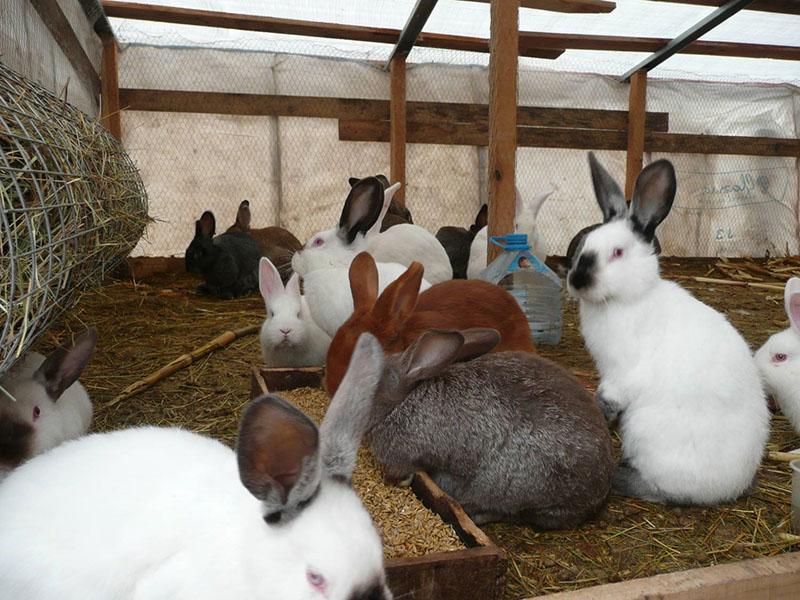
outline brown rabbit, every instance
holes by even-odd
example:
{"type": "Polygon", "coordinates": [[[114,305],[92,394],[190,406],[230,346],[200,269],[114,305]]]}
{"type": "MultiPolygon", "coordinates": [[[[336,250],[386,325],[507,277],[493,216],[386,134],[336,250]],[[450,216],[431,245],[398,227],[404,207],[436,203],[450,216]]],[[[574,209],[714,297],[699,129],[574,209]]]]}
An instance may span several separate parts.
{"type": "Polygon", "coordinates": [[[370,332],[379,340],[384,351],[390,353],[404,351],[416,339],[429,329],[448,329],[493,328],[500,333],[501,339],[492,352],[511,351],[536,352],[528,323],[517,301],[504,288],[479,280],[450,280],[433,286],[420,295],[419,291],[424,269],[420,263],[415,262],[378,297],[378,272],[374,259],[366,252],[361,252],[353,261],[349,270],[349,276],[355,311],[335,334],[326,358],[325,386],[329,394],[334,394],[347,369],[353,349],[361,333],[370,332]]]}
{"type": "Polygon", "coordinates": [[[240,203],[235,223],[227,229],[225,233],[232,233],[248,235],[256,241],[260,248],[263,257],[267,257],[278,270],[285,285],[292,273],[291,260],[293,253],[302,247],[300,241],[290,232],[283,228],[274,226],[256,229],[250,227],[251,217],[249,201],[245,200],[240,203]]]}

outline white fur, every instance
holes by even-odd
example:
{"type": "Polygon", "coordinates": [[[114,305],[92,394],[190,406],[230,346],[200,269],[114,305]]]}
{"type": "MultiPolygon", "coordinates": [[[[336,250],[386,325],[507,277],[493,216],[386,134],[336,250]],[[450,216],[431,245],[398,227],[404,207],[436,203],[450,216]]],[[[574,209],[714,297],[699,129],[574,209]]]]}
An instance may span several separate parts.
{"type": "Polygon", "coordinates": [[[432,284],[438,283],[452,279],[453,275],[451,265],[445,249],[432,233],[422,227],[412,224],[400,224],[392,227],[383,232],[367,237],[367,249],[378,263],[398,263],[408,268],[414,260],[424,265],[426,280],[432,284]]]}
{"type": "MultiPolygon", "coordinates": [[[[542,241],[537,228],[537,217],[544,202],[553,194],[554,190],[541,193],[529,200],[523,200],[517,188],[516,193],[516,203],[515,232],[528,234],[528,240],[534,254],[543,261],[545,257],[542,241]]],[[[475,236],[470,247],[470,253],[467,271],[467,279],[478,279],[481,271],[487,266],[488,246],[487,248],[488,234],[487,227],[483,227],[475,236]]]]}
{"type": "MultiPolygon", "coordinates": [[[[0,379],[0,386],[10,394],[11,398],[0,390],[0,414],[11,416],[33,427],[34,433],[31,451],[31,457],[42,453],[68,440],[84,435],[90,427],[93,409],[88,393],[78,380],[65,390],[57,401],[51,400],[42,384],[33,378],[35,373],[45,360],[44,356],[35,352],[29,352],[13,366],[11,370],[0,379]],[[35,422],[33,416],[35,406],[40,409],[39,417],[35,422]]],[[[0,466],[0,479],[4,472],[0,466]]]]}
{"type": "Polygon", "coordinates": [[[658,261],[651,247],[633,232],[627,220],[611,221],[588,235],[580,255],[597,253],[596,283],[577,292],[570,283],[570,292],[580,300],[581,331],[602,378],[598,394],[611,401],[619,412],[624,461],[639,471],[644,481],[660,492],[650,499],[712,504],[733,500],[749,489],[760,462],[769,433],[769,414],[755,362],[745,341],[724,316],[694,298],[677,284],[660,279],[658,261]],[[621,248],[625,255],[613,259],[614,248],[621,248]]]}
{"type": "Polygon", "coordinates": [[[331,338],[312,318],[306,299],[300,294],[299,277],[295,272],[284,287],[277,271],[268,258],[261,258],[259,274],[259,286],[265,302],[267,316],[261,328],[260,337],[262,356],[265,364],[270,367],[294,367],[319,366],[324,364],[331,338]]]}
{"type": "Polygon", "coordinates": [[[183,430],[147,427],[93,435],[66,444],[21,466],[0,487],[0,597],[17,600],[276,600],[323,599],[307,582],[307,568],[323,574],[329,583],[327,600],[347,600],[355,585],[366,583],[382,570],[381,543],[367,513],[349,486],[324,481],[319,495],[297,518],[279,527],[264,524],[260,502],[241,485],[234,452],[218,442],[183,430]]]}
{"type": "Polygon", "coordinates": [[[755,353],[755,359],[768,391],[773,397],[796,431],[800,432],[800,311],[798,307],[800,300],[800,279],[792,278],[787,282],[785,290],[785,304],[791,327],[781,332],[772,335],[762,347],[755,353]],[[779,361],[777,355],[785,355],[785,360],[779,361]]]}

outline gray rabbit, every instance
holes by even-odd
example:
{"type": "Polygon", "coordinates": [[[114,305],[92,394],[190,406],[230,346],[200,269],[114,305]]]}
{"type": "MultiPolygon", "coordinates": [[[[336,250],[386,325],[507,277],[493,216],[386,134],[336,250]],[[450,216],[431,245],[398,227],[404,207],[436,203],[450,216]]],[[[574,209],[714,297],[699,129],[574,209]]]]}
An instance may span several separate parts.
{"type": "Polygon", "coordinates": [[[427,471],[441,487],[458,501],[478,524],[501,520],[526,522],[544,530],[574,528],[602,508],[609,493],[614,465],[608,426],[592,397],[577,379],[554,363],[532,353],[512,352],[485,354],[499,342],[499,334],[494,329],[474,329],[462,331],[427,331],[402,353],[388,356],[370,417],[366,439],[390,480],[400,481],[418,469],[427,471]]]}

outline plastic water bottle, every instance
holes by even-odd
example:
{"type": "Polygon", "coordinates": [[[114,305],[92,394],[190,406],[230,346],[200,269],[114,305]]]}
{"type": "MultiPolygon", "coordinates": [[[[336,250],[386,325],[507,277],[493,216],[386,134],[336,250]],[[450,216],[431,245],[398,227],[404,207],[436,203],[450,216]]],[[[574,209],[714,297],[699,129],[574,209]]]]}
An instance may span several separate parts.
{"type": "Polygon", "coordinates": [[[492,242],[504,251],[480,273],[480,278],[491,283],[498,284],[508,290],[520,305],[527,319],[535,343],[555,345],[560,342],[562,331],[562,309],[563,305],[562,286],[560,278],[531,252],[526,234],[510,234],[491,238],[492,242]]]}

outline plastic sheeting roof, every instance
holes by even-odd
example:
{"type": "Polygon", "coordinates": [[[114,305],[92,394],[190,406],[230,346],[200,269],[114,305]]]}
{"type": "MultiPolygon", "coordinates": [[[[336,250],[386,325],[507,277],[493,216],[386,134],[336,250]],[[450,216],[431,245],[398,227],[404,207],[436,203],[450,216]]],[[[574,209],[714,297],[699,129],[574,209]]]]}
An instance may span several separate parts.
{"type": "MultiPolygon", "coordinates": [[[[361,60],[387,60],[391,45],[294,36],[118,19],[110,19],[116,34],[122,43],[190,46],[249,51],[285,52],[361,60]]],[[[616,0],[617,8],[608,14],[568,14],[528,9],[520,10],[520,30],[569,33],[668,38],[673,38],[710,13],[715,8],[639,0],[616,0]]],[[[248,0],[159,0],[148,2],[152,4],[323,22],[402,29],[415,4],[414,0],[274,0],[263,2],[248,0]]],[[[652,77],[665,78],[800,84],[800,62],[678,54],[651,72],[652,77]]],[[[800,16],[745,10],[733,16],[701,39],[706,40],[800,46],[800,16]]],[[[520,58],[520,67],[525,68],[621,75],[649,54],[643,53],[568,50],[556,60],[520,58]]],[[[455,0],[440,0],[423,31],[489,38],[489,5],[455,0]]],[[[488,65],[488,54],[414,47],[408,61],[468,65],[488,65]]]]}

